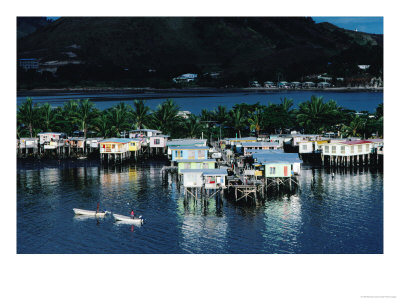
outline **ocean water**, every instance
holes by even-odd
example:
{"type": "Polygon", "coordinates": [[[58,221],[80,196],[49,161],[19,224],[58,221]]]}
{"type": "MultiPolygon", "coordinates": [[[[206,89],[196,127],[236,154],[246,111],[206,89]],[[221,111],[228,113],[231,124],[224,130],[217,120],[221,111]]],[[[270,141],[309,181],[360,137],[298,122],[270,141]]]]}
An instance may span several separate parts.
{"type": "Polygon", "coordinates": [[[175,181],[164,181],[160,174],[163,162],[151,161],[106,167],[95,161],[68,161],[64,162],[45,162],[40,164],[19,162],[17,168],[17,253],[199,253],[346,253],[383,253],[383,173],[369,170],[361,170],[342,172],[335,171],[334,180],[327,170],[303,165],[299,181],[300,189],[293,195],[272,195],[263,203],[257,206],[238,205],[224,198],[221,203],[212,198],[207,201],[184,200],[182,189],[178,190],[175,181]],[[72,208],[95,210],[98,201],[101,208],[120,214],[128,215],[131,209],[146,220],[142,227],[116,223],[110,215],[102,219],[76,217],[72,208]]]}
{"type": "Polygon", "coordinates": [[[167,99],[172,99],[179,105],[181,110],[187,110],[198,115],[204,107],[209,110],[215,109],[220,105],[226,106],[229,109],[236,104],[243,103],[254,104],[258,102],[266,106],[269,102],[277,104],[285,97],[293,99],[295,108],[301,102],[309,100],[312,95],[322,96],[326,102],[331,99],[335,100],[338,104],[346,108],[358,111],[364,111],[374,112],[377,106],[383,102],[383,91],[360,92],[306,91],[285,91],[264,91],[258,92],[254,91],[242,92],[189,92],[185,93],[173,92],[146,92],[142,93],[122,92],[92,92],[82,93],[40,92],[19,92],[17,98],[17,105],[23,103],[27,97],[31,97],[35,103],[41,104],[47,102],[54,106],[62,106],[64,102],[73,99],[83,99],[88,98],[94,102],[99,109],[105,109],[122,102],[132,105],[134,99],[141,99],[146,100],[146,105],[155,110],[158,105],[167,99]]]}

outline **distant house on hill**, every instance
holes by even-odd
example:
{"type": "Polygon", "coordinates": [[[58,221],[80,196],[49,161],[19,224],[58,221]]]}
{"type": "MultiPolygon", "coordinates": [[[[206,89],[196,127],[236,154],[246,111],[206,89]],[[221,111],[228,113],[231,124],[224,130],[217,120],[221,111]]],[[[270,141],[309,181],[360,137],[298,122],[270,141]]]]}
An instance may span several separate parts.
{"type": "Polygon", "coordinates": [[[317,85],[318,88],[326,88],[331,86],[331,84],[327,82],[319,82],[317,85]]]}
{"type": "Polygon", "coordinates": [[[41,65],[39,71],[40,72],[44,72],[44,71],[53,73],[53,74],[57,72],[58,68],[63,67],[69,65],[77,65],[81,64],[81,61],[77,60],[72,60],[60,61],[54,60],[56,61],[48,61],[41,63],[41,65]]]}
{"type": "Polygon", "coordinates": [[[191,114],[191,112],[189,111],[178,111],[177,115],[185,119],[188,119],[191,114]]]}
{"type": "Polygon", "coordinates": [[[317,79],[326,81],[332,81],[332,77],[330,77],[325,74],[321,75],[318,75],[317,79]]]}
{"type": "Polygon", "coordinates": [[[261,86],[258,81],[250,81],[249,84],[250,87],[261,87],[261,86]]]}
{"type": "Polygon", "coordinates": [[[187,74],[183,74],[179,76],[172,79],[175,83],[184,83],[193,82],[196,78],[197,80],[198,74],[188,73],[187,74]]]}
{"type": "Polygon", "coordinates": [[[288,82],[284,81],[279,81],[277,86],[280,88],[287,88],[289,84],[288,82]]]}
{"type": "Polygon", "coordinates": [[[303,82],[302,85],[303,88],[308,88],[315,87],[315,83],[313,82],[303,82]]]}
{"type": "Polygon", "coordinates": [[[358,65],[358,68],[362,70],[366,70],[369,69],[370,65],[358,65]]]}
{"type": "Polygon", "coordinates": [[[26,70],[35,69],[33,70],[38,70],[39,66],[39,60],[35,58],[27,58],[25,59],[19,59],[19,66],[24,69],[26,70]]]}
{"type": "Polygon", "coordinates": [[[266,81],[263,83],[264,87],[270,88],[275,87],[275,84],[271,81],[266,81]]]}
{"type": "Polygon", "coordinates": [[[297,88],[301,87],[301,83],[296,81],[292,82],[290,84],[291,89],[292,88],[297,88]]]}

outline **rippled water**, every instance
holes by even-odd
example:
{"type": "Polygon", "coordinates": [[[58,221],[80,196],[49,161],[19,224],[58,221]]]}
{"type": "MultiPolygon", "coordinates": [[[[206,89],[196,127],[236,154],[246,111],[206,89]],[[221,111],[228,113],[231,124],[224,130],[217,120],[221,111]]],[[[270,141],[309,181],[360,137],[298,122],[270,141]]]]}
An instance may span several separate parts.
{"type": "Polygon", "coordinates": [[[337,173],[333,180],[328,171],[304,167],[300,179],[300,191],[290,196],[280,195],[272,196],[263,204],[255,207],[239,206],[224,199],[220,206],[213,198],[207,202],[191,200],[184,202],[183,191],[179,192],[174,182],[164,182],[159,174],[164,162],[150,162],[105,168],[96,162],[67,162],[36,165],[26,163],[17,165],[17,253],[24,253],[383,253],[383,174],[379,172],[364,171],[337,173]],[[96,202],[100,202],[100,207],[116,213],[128,215],[132,207],[137,215],[143,215],[146,223],[141,227],[115,223],[110,216],[102,219],[75,217],[72,208],[96,210],[96,202]]]}

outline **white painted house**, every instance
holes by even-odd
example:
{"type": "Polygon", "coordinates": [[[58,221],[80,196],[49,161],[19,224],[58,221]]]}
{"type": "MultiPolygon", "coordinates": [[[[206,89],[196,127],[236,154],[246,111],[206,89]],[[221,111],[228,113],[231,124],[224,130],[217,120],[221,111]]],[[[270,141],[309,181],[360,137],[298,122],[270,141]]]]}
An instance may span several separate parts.
{"type": "Polygon", "coordinates": [[[159,134],[161,135],[152,136],[148,139],[150,139],[150,147],[153,148],[165,148],[167,145],[167,141],[169,137],[168,135],[163,135],[159,134]]]}
{"type": "Polygon", "coordinates": [[[45,143],[46,142],[52,142],[67,138],[66,134],[65,133],[51,132],[43,132],[38,134],[39,138],[39,142],[41,145],[45,143]]]}
{"type": "Polygon", "coordinates": [[[359,141],[346,141],[330,143],[323,145],[322,150],[322,154],[325,156],[346,156],[365,155],[370,154],[372,150],[372,142],[364,140],[359,141]]]}

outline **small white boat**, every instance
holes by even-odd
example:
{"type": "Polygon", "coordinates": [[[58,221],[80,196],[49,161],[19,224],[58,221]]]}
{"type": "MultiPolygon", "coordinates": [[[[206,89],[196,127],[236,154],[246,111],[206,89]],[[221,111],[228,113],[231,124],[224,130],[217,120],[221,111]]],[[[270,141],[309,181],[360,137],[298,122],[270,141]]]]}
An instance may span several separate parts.
{"type": "Polygon", "coordinates": [[[88,158],[83,156],[81,157],[76,158],[80,160],[86,159],[88,158]]]}
{"type": "Polygon", "coordinates": [[[120,222],[132,224],[141,225],[143,224],[143,219],[141,217],[137,218],[131,218],[130,216],[126,216],[112,213],[115,219],[115,220],[120,222]]]}
{"type": "Polygon", "coordinates": [[[75,208],[73,208],[74,213],[77,215],[82,215],[98,217],[103,217],[108,213],[106,212],[100,212],[88,210],[79,209],[75,208]]]}

